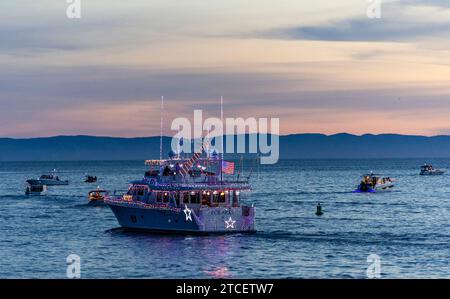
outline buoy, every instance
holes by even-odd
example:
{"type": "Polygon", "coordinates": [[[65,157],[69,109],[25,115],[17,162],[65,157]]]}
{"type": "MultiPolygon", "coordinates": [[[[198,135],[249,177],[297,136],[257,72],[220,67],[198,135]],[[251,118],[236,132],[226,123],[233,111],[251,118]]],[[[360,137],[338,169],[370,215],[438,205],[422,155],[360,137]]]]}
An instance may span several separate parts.
{"type": "Polygon", "coordinates": [[[322,207],[320,203],[317,204],[316,215],[318,216],[322,216],[323,214],[322,207]]]}

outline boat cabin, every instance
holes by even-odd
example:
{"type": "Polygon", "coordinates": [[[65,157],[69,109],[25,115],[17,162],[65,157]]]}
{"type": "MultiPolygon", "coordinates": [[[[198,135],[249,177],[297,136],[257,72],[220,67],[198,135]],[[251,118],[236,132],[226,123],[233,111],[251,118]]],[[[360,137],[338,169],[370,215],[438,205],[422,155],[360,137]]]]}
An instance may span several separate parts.
{"type": "Polygon", "coordinates": [[[131,185],[127,193],[123,196],[123,200],[128,201],[137,201],[142,203],[156,205],[160,206],[181,207],[185,204],[195,207],[235,207],[239,206],[241,190],[231,189],[203,189],[175,188],[164,189],[158,188],[153,188],[150,185],[142,183],[136,183],[131,185]]]}
{"type": "Polygon", "coordinates": [[[363,176],[361,182],[363,184],[375,186],[378,185],[383,185],[392,181],[391,178],[387,177],[383,177],[382,175],[374,174],[367,174],[363,176]]]}
{"type": "Polygon", "coordinates": [[[195,155],[192,159],[188,160],[177,157],[166,160],[148,160],[144,163],[151,168],[146,171],[143,179],[132,182],[127,192],[119,199],[128,202],[136,202],[164,207],[171,207],[178,208],[188,205],[193,208],[210,207],[236,207],[240,206],[240,198],[242,192],[252,190],[247,179],[243,179],[238,176],[235,178],[223,175],[221,167],[223,161],[215,157],[202,158],[195,155]]]}
{"type": "Polygon", "coordinates": [[[58,181],[60,180],[59,177],[52,174],[44,174],[40,176],[40,180],[54,180],[58,181]]]}
{"type": "Polygon", "coordinates": [[[26,195],[35,194],[45,194],[47,191],[47,187],[46,185],[42,185],[28,184],[25,191],[26,195]]]}
{"type": "Polygon", "coordinates": [[[421,166],[421,171],[432,171],[434,169],[432,165],[428,164],[424,164],[426,165],[421,166]]]}
{"type": "Polygon", "coordinates": [[[92,200],[102,200],[104,199],[107,194],[108,196],[108,191],[103,189],[98,188],[98,189],[90,191],[88,194],[89,199],[92,200]]]}

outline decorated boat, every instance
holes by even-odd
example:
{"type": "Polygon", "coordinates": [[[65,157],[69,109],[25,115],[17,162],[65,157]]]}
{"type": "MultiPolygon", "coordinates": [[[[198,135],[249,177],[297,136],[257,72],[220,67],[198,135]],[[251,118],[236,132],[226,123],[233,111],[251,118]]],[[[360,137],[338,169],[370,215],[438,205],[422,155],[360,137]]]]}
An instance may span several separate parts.
{"type": "Polygon", "coordinates": [[[89,205],[104,205],[104,200],[107,195],[108,197],[108,191],[99,187],[96,188],[98,189],[93,190],[88,193],[89,205]]]}
{"type": "Polygon", "coordinates": [[[142,179],[131,182],[128,192],[122,196],[114,197],[107,196],[104,201],[112,210],[121,226],[126,229],[151,231],[152,232],[193,234],[234,233],[255,233],[255,208],[251,205],[242,204],[241,195],[251,190],[248,179],[243,179],[238,176],[234,177],[234,163],[225,161],[216,155],[202,158],[200,154],[195,154],[190,160],[176,157],[166,160],[149,160],[145,162],[150,168],[142,179]]]}
{"type": "Polygon", "coordinates": [[[355,192],[364,193],[371,193],[381,191],[385,191],[390,189],[394,187],[394,179],[393,179],[389,177],[385,177],[381,175],[370,173],[371,174],[367,174],[363,175],[360,183],[355,191],[355,192]]]}

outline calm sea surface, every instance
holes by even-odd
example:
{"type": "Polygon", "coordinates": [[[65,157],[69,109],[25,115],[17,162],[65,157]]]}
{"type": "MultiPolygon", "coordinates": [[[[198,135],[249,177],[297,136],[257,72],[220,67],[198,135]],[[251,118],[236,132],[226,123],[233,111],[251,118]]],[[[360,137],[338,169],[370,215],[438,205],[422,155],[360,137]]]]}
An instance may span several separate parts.
{"type": "Polygon", "coordinates": [[[98,185],[109,190],[126,190],[129,180],[141,178],[146,168],[141,161],[105,162],[68,162],[0,163],[0,278],[66,278],[66,258],[70,253],[81,256],[81,278],[212,278],[216,277],[237,278],[365,278],[369,254],[378,254],[381,259],[381,275],[385,278],[450,278],[450,175],[435,177],[422,177],[418,175],[420,165],[428,161],[439,167],[450,167],[450,159],[432,160],[284,160],[273,166],[263,166],[254,169],[252,178],[254,190],[244,201],[255,204],[258,233],[254,235],[200,236],[168,236],[117,231],[118,223],[108,207],[92,207],[87,205],[87,192],[98,185]],[[393,191],[375,194],[357,194],[350,192],[356,187],[360,175],[371,170],[397,179],[397,185],[393,191]],[[29,178],[35,178],[56,168],[61,179],[70,179],[70,186],[49,187],[49,195],[45,197],[28,197],[24,195],[24,181],[29,178]],[[94,185],[83,183],[85,173],[97,175],[100,181],[94,185]],[[315,216],[316,203],[321,201],[325,214],[321,217],[315,216]]]}

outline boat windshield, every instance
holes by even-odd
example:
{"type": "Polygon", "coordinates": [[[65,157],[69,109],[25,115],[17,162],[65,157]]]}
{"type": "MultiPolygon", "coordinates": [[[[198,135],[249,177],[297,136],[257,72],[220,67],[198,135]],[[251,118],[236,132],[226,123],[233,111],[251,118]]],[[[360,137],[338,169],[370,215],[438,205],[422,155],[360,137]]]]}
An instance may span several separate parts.
{"type": "Polygon", "coordinates": [[[129,189],[127,193],[127,195],[138,196],[143,196],[147,194],[149,190],[149,187],[144,185],[132,185],[129,189]]]}
{"type": "Polygon", "coordinates": [[[90,192],[89,191],[89,195],[94,194],[105,194],[108,192],[105,190],[95,190],[90,192]]]}

